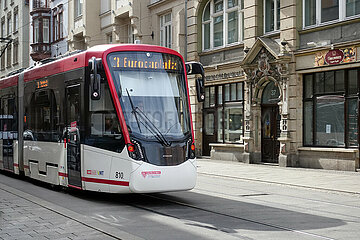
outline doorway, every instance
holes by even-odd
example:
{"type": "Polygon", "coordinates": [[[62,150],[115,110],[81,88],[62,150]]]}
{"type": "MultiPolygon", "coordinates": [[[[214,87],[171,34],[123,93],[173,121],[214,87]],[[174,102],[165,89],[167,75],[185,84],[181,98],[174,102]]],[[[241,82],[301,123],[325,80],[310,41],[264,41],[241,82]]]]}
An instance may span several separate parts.
{"type": "Polygon", "coordinates": [[[262,124],[261,136],[262,136],[261,140],[262,144],[261,146],[262,158],[262,162],[271,163],[278,163],[279,152],[280,148],[280,142],[277,140],[280,136],[280,118],[279,109],[278,105],[262,105],[262,120],[261,124],[262,124]]]}

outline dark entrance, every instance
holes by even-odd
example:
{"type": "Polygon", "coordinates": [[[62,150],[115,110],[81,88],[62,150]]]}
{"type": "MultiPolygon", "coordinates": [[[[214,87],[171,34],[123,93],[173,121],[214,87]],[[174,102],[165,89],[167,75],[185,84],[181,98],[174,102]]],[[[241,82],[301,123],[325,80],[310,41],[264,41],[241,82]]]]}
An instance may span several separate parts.
{"type": "Polygon", "coordinates": [[[204,118],[203,125],[204,123],[203,130],[203,151],[202,155],[206,156],[210,156],[211,146],[210,148],[209,143],[213,143],[217,141],[216,137],[215,124],[215,110],[206,110],[204,113],[204,118]]]}
{"type": "Polygon", "coordinates": [[[77,187],[81,188],[81,167],[80,144],[80,84],[77,85],[73,85],[66,88],[66,120],[67,130],[66,128],[67,136],[67,159],[68,179],[68,183],[70,186],[77,187]]]}
{"type": "Polygon", "coordinates": [[[279,108],[278,104],[280,95],[279,89],[272,80],[266,86],[263,92],[262,100],[261,123],[261,142],[262,162],[273,163],[278,163],[278,160],[280,148],[280,142],[277,140],[280,136],[280,123],[281,117],[279,113],[279,108]]]}

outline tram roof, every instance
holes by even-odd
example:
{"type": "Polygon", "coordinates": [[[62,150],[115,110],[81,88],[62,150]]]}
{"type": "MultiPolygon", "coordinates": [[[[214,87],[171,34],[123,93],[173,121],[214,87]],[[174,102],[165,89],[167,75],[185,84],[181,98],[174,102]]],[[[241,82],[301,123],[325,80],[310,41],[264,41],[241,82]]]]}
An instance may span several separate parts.
{"type": "MultiPolygon", "coordinates": [[[[35,80],[48,76],[77,69],[88,65],[88,60],[93,57],[102,58],[111,52],[122,51],[143,51],[158,52],[172,54],[182,57],[179,53],[171,49],[159,46],[154,45],[138,44],[106,44],[102,45],[98,45],[90,48],[84,51],[72,54],[71,52],[69,56],[65,56],[57,59],[51,60],[47,63],[36,65],[24,70],[24,82],[35,80]]],[[[21,73],[16,74],[2,79],[0,79],[0,89],[5,88],[16,85],[18,82],[18,77],[21,73]]]]}

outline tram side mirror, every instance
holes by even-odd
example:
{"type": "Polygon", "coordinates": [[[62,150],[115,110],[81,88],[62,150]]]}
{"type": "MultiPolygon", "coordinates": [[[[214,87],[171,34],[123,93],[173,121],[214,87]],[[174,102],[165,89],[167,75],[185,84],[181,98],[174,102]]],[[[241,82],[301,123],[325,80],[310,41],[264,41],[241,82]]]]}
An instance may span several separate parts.
{"type": "Polygon", "coordinates": [[[187,62],[186,65],[187,74],[190,75],[198,74],[202,76],[196,79],[196,86],[197,98],[198,102],[202,102],[205,101],[205,89],[204,84],[205,78],[204,69],[201,63],[199,62],[187,62]]]}
{"type": "Polygon", "coordinates": [[[90,69],[90,77],[91,95],[91,99],[94,100],[99,100],[101,97],[101,77],[99,73],[98,75],[98,71],[101,70],[102,64],[102,63],[101,59],[97,59],[94,57],[93,57],[89,60],[89,64],[88,65],[90,69]]]}

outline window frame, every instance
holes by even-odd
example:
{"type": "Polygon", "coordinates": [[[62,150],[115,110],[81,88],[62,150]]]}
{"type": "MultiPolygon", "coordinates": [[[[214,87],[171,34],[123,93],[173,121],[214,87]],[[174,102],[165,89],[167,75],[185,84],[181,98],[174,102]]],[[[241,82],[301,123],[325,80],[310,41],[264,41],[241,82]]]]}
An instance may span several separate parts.
{"type": "Polygon", "coordinates": [[[215,136],[217,144],[218,143],[242,144],[244,135],[244,98],[244,82],[240,82],[229,83],[218,85],[214,85],[205,87],[205,101],[203,104],[204,113],[205,111],[210,110],[214,112],[214,118],[215,116],[213,132],[215,136]],[[240,135],[240,141],[230,141],[226,139],[226,132],[231,131],[229,127],[225,129],[226,125],[225,118],[226,120],[226,109],[231,109],[231,107],[240,107],[242,110],[242,132],[240,135]],[[232,98],[231,93],[231,89],[235,84],[235,99],[232,98]],[[227,88],[229,93],[229,99],[226,98],[226,94],[227,88]],[[214,94],[209,94],[212,92],[214,94]],[[238,90],[241,89],[241,91],[238,90]]]}
{"type": "Polygon", "coordinates": [[[315,24],[310,25],[306,26],[306,0],[302,0],[302,4],[303,4],[302,8],[303,16],[302,22],[303,26],[303,29],[305,29],[317,27],[331,24],[335,23],[349,20],[353,19],[358,18],[360,17],[360,13],[347,17],[346,14],[346,0],[338,0],[339,2],[339,9],[338,13],[339,15],[338,19],[321,22],[321,12],[322,10],[321,5],[321,1],[323,0],[314,0],[316,8],[315,13],[315,24]]]}
{"type": "Polygon", "coordinates": [[[263,23],[264,25],[263,30],[264,34],[270,34],[280,32],[280,30],[281,26],[279,22],[279,26],[277,25],[278,19],[278,17],[280,22],[280,13],[278,16],[277,11],[280,10],[280,6],[278,6],[278,4],[280,5],[280,0],[273,0],[274,2],[274,13],[273,11],[274,17],[274,30],[267,31],[266,28],[266,8],[266,1],[269,1],[267,0],[263,0],[263,18],[264,16],[263,23]]]}
{"type": "Polygon", "coordinates": [[[172,12],[167,12],[169,13],[164,14],[159,17],[160,21],[160,46],[171,48],[172,46],[172,16],[172,12]],[[169,14],[170,16],[170,21],[166,22],[166,18],[169,14]]]}
{"type": "MultiPolygon", "coordinates": [[[[350,132],[349,121],[350,118],[349,113],[349,104],[351,100],[357,99],[360,86],[360,68],[350,68],[348,69],[343,69],[320,72],[311,73],[303,75],[303,121],[303,146],[307,147],[334,148],[349,148],[351,149],[359,147],[359,138],[357,139],[358,145],[351,145],[349,136],[350,132]],[[344,113],[343,117],[344,123],[343,130],[344,128],[344,139],[343,137],[344,146],[338,145],[322,145],[316,144],[317,138],[317,112],[316,114],[317,99],[322,96],[338,96],[344,98],[343,109],[344,107],[344,113]],[[349,71],[353,71],[353,70],[357,72],[356,87],[357,91],[352,93],[349,92],[349,79],[349,71]],[[326,83],[325,74],[333,72],[334,74],[333,91],[326,91],[326,83]],[[324,77],[324,86],[321,92],[317,92],[318,87],[316,85],[316,74],[323,75],[324,77]],[[340,71],[344,71],[343,76],[343,89],[339,90],[337,87],[337,72],[342,72],[340,71]],[[308,116],[305,114],[306,110],[305,105],[307,103],[312,107],[311,116],[308,116]],[[305,79],[308,75],[312,85],[308,89],[306,84],[305,79]],[[306,119],[311,117],[312,121],[310,126],[306,126],[305,123],[306,119]],[[311,90],[311,94],[307,94],[307,90],[311,90]],[[311,143],[306,142],[307,139],[311,139],[311,143]],[[312,134],[307,138],[307,133],[312,134]],[[307,132],[307,128],[309,128],[312,130],[307,132]]],[[[357,116],[357,133],[359,128],[359,112],[357,116]]],[[[358,104],[357,108],[358,112],[360,107],[358,104]]]]}
{"type": "Polygon", "coordinates": [[[215,0],[209,0],[204,6],[202,13],[201,20],[201,35],[202,51],[204,52],[222,48],[235,45],[243,42],[244,36],[243,29],[244,31],[244,17],[243,0],[238,0],[238,4],[234,7],[228,8],[228,0],[223,0],[223,5],[221,11],[215,13],[214,10],[215,0]],[[238,22],[237,31],[237,41],[232,42],[228,44],[228,26],[229,28],[228,17],[229,13],[233,12],[237,12],[237,18],[238,22]],[[222,45],[214,47],[214,19],[222,15],[222,45]],[[209,48],[205,48],[205,25],[210,23],[210,38],[209,42],[210,44],[209,48]],[[210,15],[209,20],[204,21],[205,9],[210,5],[210,15]]]}

